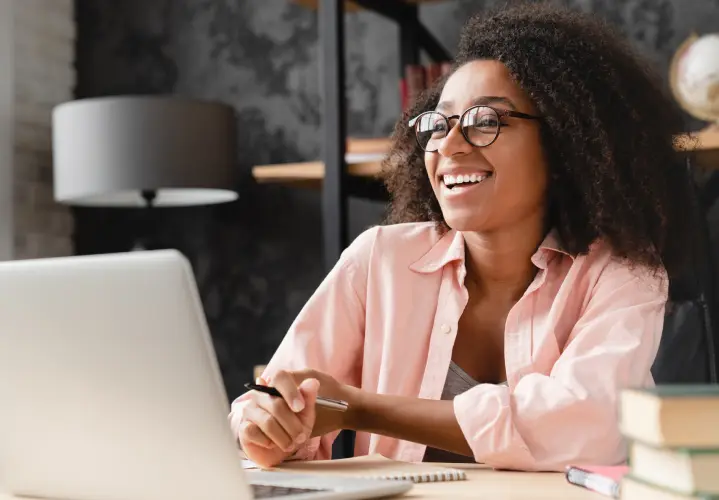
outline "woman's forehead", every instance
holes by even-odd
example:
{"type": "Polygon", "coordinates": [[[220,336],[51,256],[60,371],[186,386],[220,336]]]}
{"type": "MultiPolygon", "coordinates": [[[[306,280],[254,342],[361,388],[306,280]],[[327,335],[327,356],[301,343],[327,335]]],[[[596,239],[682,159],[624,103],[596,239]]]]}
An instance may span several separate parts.
{"type": "Polygon", "coordinates": [[[492,60],[478,60],[465,64],[449,77],[444,87],[439,100],[441,107],[448,110],[455,109],[463,109],[475,104],[486,104],[490,105],[499,103],[503,100],[505,105],[519,102],[526,98],[524,94],[514,81],[506,67],[500,62],[492,60]]]}

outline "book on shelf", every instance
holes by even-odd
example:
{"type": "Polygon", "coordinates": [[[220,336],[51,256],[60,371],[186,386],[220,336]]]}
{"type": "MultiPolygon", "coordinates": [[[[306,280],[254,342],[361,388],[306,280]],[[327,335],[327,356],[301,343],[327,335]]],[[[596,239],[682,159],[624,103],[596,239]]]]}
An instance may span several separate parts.
{"type": "Polygon", "coordinates": [[[406,65],[404,69],[404,77],[400,81],[401,110],[405,111],[417,97],[422,92],[433,85],[436,80],[449,73],[451,69],[451,63],[447,61],[443,62],[435,62],[424,65],[418,64],[406,65]]]}
{"type": "Polygon", "coordinates": [[[389,151],[391,144],[390,138],[348,138],[347,141],[345,159],[346,163],[350,164],[376,162],[381,162],[389,151]]]}
{"type": "Polygon", "coordinates": [[[426,87],[426,72],[424,67],[420,65],[407,65],[405,68],[406,94],[403,104],[403,110],[410,106],[419,95],[426,87]]]}

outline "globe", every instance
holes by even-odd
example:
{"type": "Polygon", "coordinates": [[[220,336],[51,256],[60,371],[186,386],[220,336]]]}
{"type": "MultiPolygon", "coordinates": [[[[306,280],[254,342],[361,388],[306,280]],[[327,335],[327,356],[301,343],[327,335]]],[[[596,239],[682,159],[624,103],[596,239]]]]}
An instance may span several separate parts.
{"type": "Polygon", "coordinates": [[[714,33],[701,36],[694,34],[682,43],[676,52],[672,60],[670,70],[670,86],[675,97],[682,108],[696,118],[714,123],[719,123],[719,33],[714,33]]]}

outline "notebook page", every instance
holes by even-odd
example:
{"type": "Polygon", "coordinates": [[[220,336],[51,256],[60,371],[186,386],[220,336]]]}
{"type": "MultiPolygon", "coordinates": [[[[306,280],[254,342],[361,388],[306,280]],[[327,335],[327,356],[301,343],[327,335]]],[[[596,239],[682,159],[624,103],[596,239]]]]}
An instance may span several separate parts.
{"type": "Polygon", "coordinates": [[[464,471],[434,464],[402,462],[389,459],[376,454],[346,459],[319,461],[308,461],[283,463],[271,470],[286,472],[294,472],[318,475],[341,476],[396,479],[410,479],[416,482],[453,481],[467,479],[464,471]]]}

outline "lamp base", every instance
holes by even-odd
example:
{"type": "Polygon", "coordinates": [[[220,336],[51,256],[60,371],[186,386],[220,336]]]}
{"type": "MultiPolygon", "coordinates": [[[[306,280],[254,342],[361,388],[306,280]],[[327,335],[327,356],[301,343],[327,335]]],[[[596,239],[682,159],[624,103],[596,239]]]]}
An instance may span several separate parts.
{"type": "MultiPolygon", "coordinates": [[[[141,195],[145,202],[145,206],[144,210],[146,211],[143,224],[144,228],[143,233],[149,236],[152,225],[149,217],[153,216],[148,212],[154,208],[154,203],[157,193],[155,190],[142,190],[141,195]]],[[[145,240],[138,238],[135,242],[130,250],[131,252],[148,250],[148,246],[145,240]]]]}

